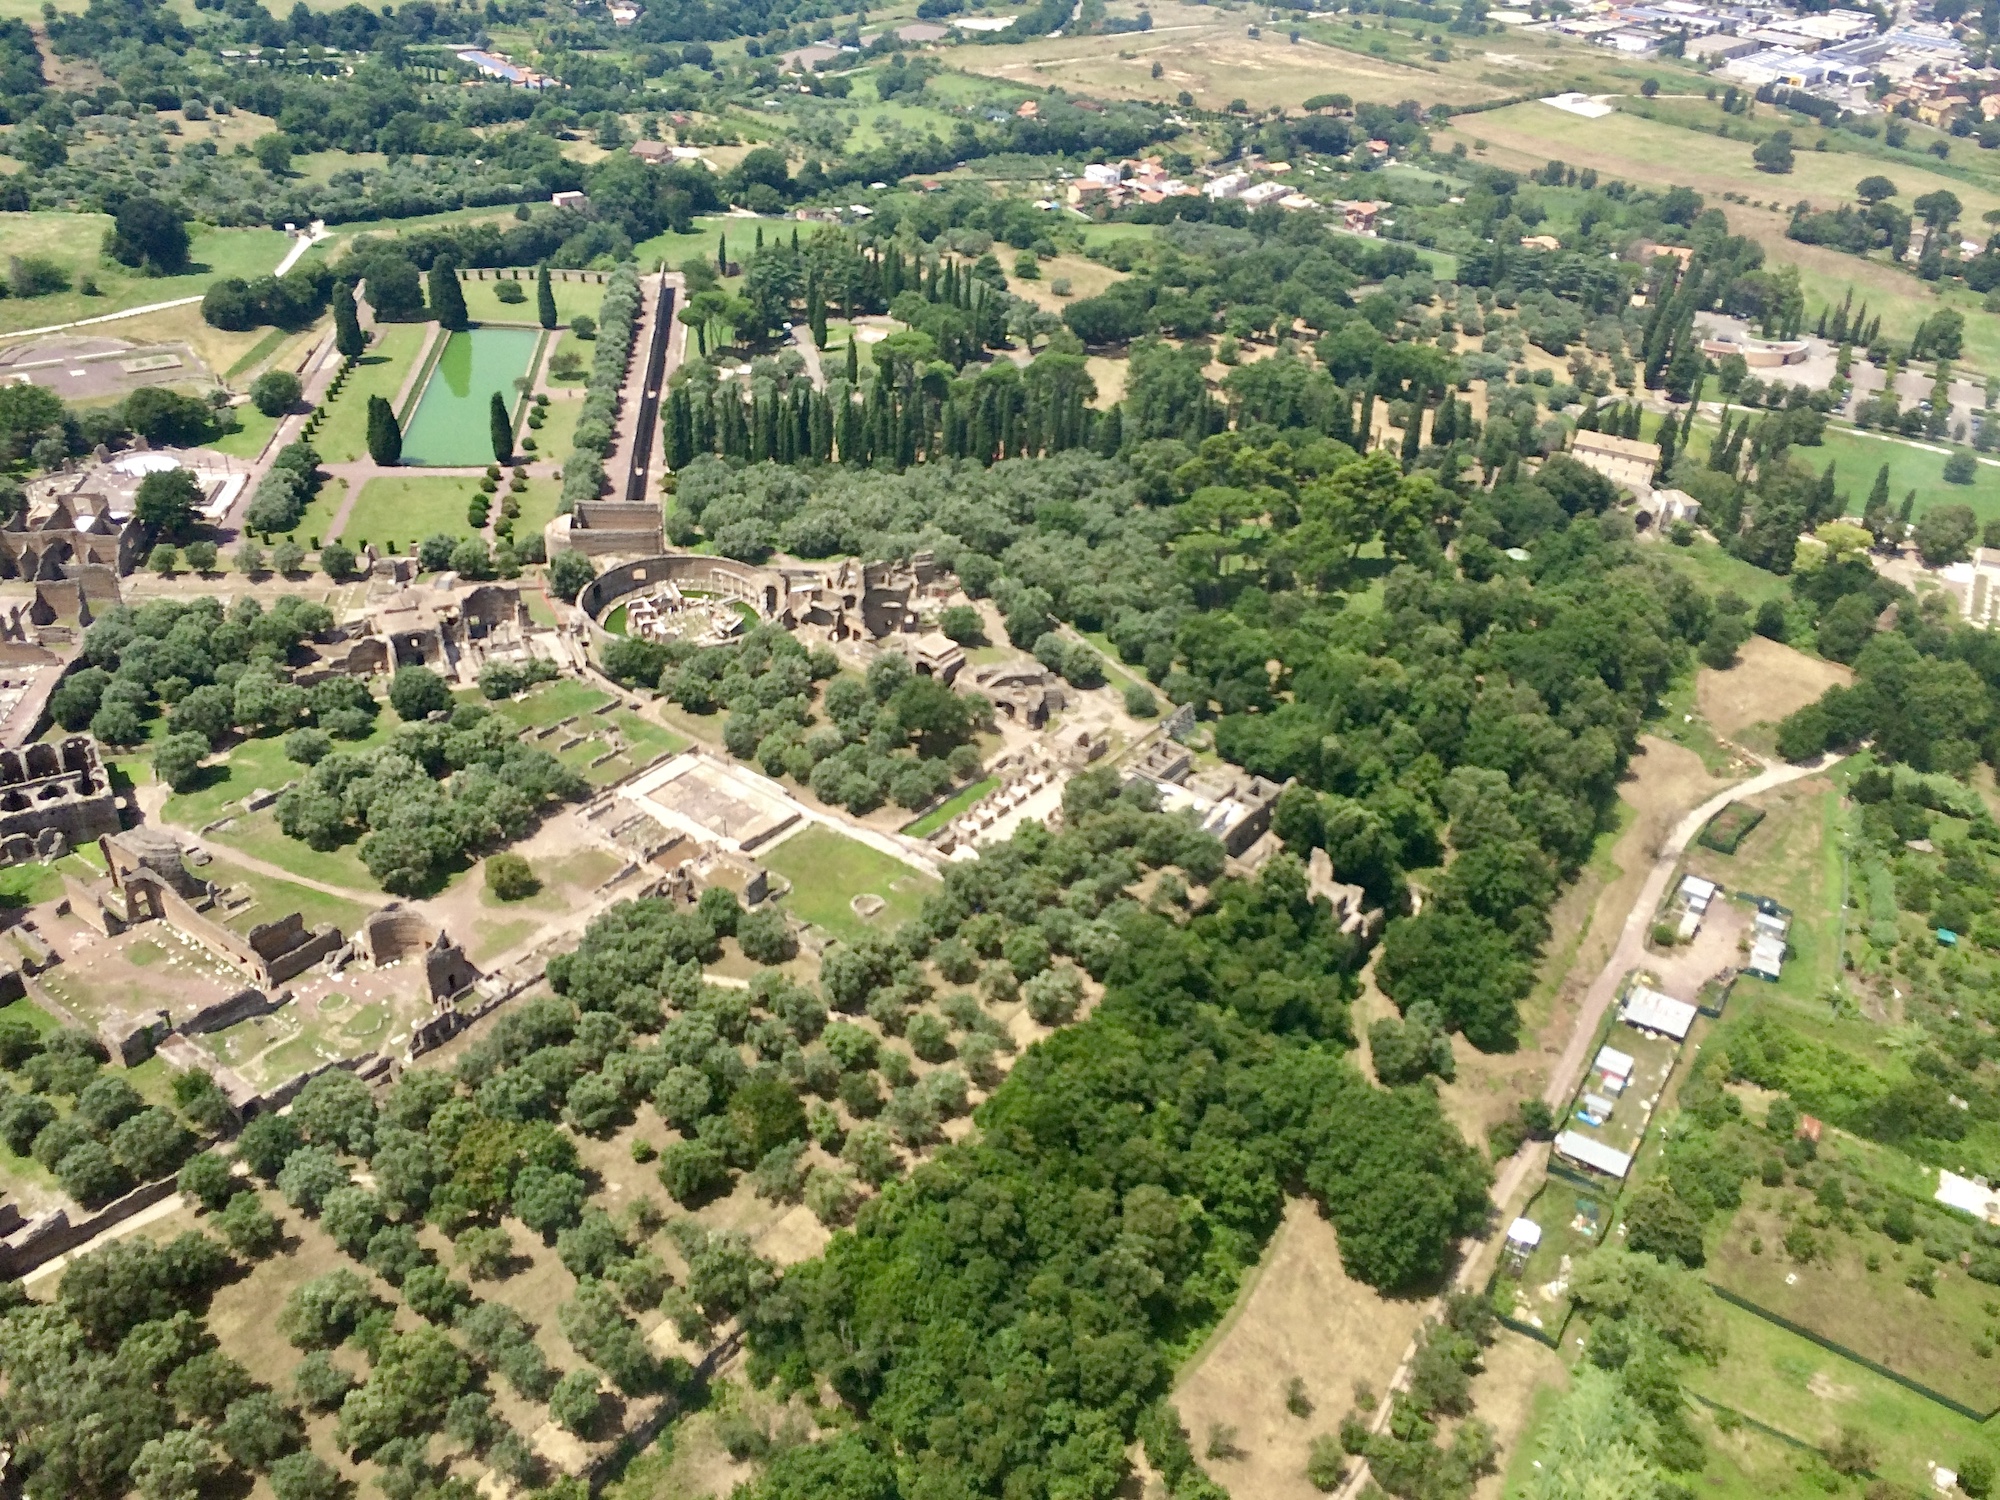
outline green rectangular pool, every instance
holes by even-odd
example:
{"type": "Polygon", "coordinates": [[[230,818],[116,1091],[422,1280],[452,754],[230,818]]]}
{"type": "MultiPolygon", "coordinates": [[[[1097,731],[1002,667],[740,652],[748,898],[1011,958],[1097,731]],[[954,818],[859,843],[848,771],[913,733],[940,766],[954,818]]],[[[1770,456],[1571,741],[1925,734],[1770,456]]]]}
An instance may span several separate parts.
{"type": "Polygon", "coordinates": [[[404,464],[437,467],[485,466],[494,462],[489,422],[490,396],[499,391],[514,410],[519,398],[512,382],[527,374],[541,334],[533,328],[477,327],[451,334],[424,388],[404,435],[402,455],[404,464]]]}

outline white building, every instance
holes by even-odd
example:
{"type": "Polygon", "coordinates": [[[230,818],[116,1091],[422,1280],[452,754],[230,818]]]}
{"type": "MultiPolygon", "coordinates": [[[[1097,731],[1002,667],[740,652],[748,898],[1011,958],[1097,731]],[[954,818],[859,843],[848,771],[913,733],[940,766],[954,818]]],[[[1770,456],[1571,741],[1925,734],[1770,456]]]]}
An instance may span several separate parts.
{"type": "Polygon", "coordinates": [[[1631,1164],[1631,1156],[1579,1132],[1567,1130],[1556,1136],[1553,1145],[1557,1154],[1577,1163],[1620,1180],[1628,1174],[1631,1164]]]}
{"type": "Polygon", "coordinates": [[[1249,174],[1240,171],[1228,173],[1216,178],[1207,184],[1204,191],[1209,198],[1216,201],[1238,198],[1250,184],[1249,174]]]}
{"type": "Polygon", "coordinates": [[[1642,985],[1635,985],[1627,995],[1620,1017],[1636,1029],[1666,1035],[1677,1041],[1685,1039],[1697,1013],[1697,1007],[1642,985]]]}

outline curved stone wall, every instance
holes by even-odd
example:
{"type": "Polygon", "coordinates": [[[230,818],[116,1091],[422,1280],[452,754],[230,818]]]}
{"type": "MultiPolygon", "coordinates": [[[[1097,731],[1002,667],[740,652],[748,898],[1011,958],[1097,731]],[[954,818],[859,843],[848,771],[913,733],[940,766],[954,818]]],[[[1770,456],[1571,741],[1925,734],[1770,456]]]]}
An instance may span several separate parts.
{"type": "Polygon", "coordinates": [[[603,628],[602,618],[628,595],[669,580],[685,591],[714,594],[748,603],[766,620],[777,614],[785,597],[786,581],[778,571],[728,559],[693,553],[673,553],[640,559],[605,570],[580,591],[576,603],[587,617],[595,634],[605,641],[616,638],[603,628]]]}

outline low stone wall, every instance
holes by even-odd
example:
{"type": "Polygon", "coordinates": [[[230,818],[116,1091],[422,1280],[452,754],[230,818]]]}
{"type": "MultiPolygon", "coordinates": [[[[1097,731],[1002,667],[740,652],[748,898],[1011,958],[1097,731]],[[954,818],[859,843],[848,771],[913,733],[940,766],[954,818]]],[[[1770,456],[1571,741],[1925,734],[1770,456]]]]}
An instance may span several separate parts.
{"type": "Polygon", "coordinates": [[[176,1193],[176,1179],[169,1177],[139,1187],[95,1211],[72,1220],[65,1209],[37,1219],[0,1244],[0,1277],[11,1279],[22,1277],[66,1252],[84,1244],[106,1230],[176,1193]]]}
{"type": "Polygon", "coordinates": [[[281,1002],[257,987],[247,987],[224,999],[207,1006],[176,1022],[174,1030],[183,1035],[199,1035],[221,1030],[250,1018],[271,1013],[278,1009],[281,1002]]]}

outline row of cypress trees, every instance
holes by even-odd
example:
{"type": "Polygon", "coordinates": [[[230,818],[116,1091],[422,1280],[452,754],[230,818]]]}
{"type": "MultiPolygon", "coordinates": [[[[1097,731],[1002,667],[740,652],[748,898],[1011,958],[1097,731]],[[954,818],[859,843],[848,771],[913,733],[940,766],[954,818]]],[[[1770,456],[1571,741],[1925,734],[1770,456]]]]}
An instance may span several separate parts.
{"type": "Polygon", "coordinates": [[[969,459],[987,466],[999,460],[1106,444],[1115,452],[1120,440],[1118,412],[1097,413],[1085,404],[1093,391],[1080,357],[1046,354],[1025,372],[1003,363],[968,381],[951,381],[898,360],[865,384],[856,381],[852,357],[849,379],[832,381],[824,392],[799,379],[785,391],[767,383],[751,391],[732,381],[705,389],[689,380],[675,386],[666,400],[662,418],[668,464],[677,470],[704,453],[752,462],[886,464],[897,467],[944,458],[969,459]]]}

